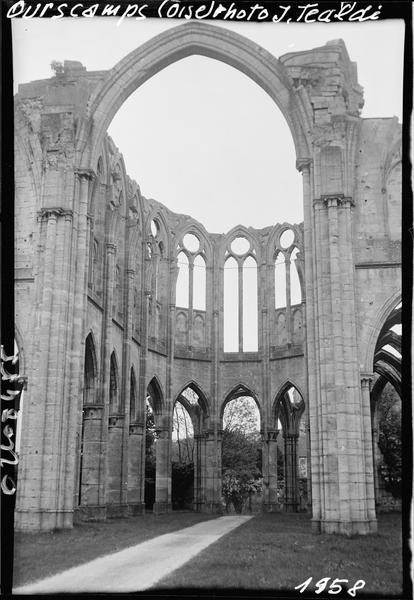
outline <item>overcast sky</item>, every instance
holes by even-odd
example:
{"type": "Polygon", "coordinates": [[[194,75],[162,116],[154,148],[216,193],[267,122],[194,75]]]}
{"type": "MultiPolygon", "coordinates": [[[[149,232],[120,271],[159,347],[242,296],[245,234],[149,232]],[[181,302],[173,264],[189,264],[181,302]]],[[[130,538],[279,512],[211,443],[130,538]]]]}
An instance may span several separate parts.
{"type": "MultiPolygon", "coordinates": [[[[160,201],[174,211],[192,215],[211,232],[224,232],[239,223],[255,227],[262,227],[285,221],[296,223],[303,220],[301,178],[295,168],[295,155],[291,133],[278,108],[262,89],[244,75],[227,65],[208,58],[193,56],[171,65],[148,81],[125,102],[110,126],[109,133],[124,156],[128,174],[138,182],[144,195],[160,201]]],[[[228,28],[251,39],[278,57],[288,52],[304,50],[323,45],[329,40],[343,38],[352,61],[357,61],[359,83],[364,87],[365,101],[363,117],[401,117],[404,28],[402,21],[392,20],[369,23],[321,24],[225,23],[215,21],[214,25],[228,28]]],[[[19,83],[51,77],[50,61],[79,60],[90,70],[110,69],[128,53],[158,33],[183,23],[175,20],[126,20],[118,27],[114,18],[72,19],[66,18],[61,20],[37,19],[13,21],[13,44],[15,90],[19,83]]]]}

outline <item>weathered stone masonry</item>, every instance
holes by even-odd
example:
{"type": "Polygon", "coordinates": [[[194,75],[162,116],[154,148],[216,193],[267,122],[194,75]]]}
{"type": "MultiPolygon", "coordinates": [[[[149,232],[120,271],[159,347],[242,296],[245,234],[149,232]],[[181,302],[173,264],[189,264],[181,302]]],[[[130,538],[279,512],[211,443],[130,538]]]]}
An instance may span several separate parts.
{"type": "Polygon", "coordinates": [[[157,450],[156,513],[171,509],[170,441],[173,403],[189,385],[199,396],[198,406],[192,410],[197,446],[195,508],[207,511],[217,510],[221,501],[220,448],[221,414],[226,401],[244,393],[253,396],[260,406],[264,452],[265,510],[277,510],[275,462],[278,417],[284,422],[285,447],[291,462],[288,505],[295,511],[296,419],[289,420],[285,392],[290,384],[300,392],[309,425],[313,522],[317,532],[366,533],[376,530],[370,396],[378,336],[400,297],[401,130],[396,118],[361,119],[363,99],[355,68],[341,39],[307,52],[289,53],[278,60],[252,42],[227,30],[191,21],[162,34],[127,56],[110,71],[88,72],[82,65],[66,60],[63,71],[50,79],[21,85],[16,100],[16,333],[29,381],[24,401],[16,524],[19,529],[71,528],[75,512],[85,519],[139,513],[143,510],[145,399],[150,395],[159,435],[157,450]],[[225,235],[210,234],[191,217],[175,214],[156,201],[143,198],[138,185],[127,176],[121,155],[105,131],[124,100],[157,71],[190,54],[199,54],[226,62],[252,78],[272,97],[290,126],[296,149],[296,164],[303,177],[304,223],[300,225],[277,224],[261,230],[238,226],[225,235]],[[223,351],[223,265],[234,237],[246,237],[258,268],[258,351],[228,353],[223,351]],[[176,307],[177,258],[185,233],[197,235],[206,269],[206,310],[176,307]],[[274,259],[281,249],[279,236],[288,228],[294,232],[303,302],[274,311],[274,259]]]}

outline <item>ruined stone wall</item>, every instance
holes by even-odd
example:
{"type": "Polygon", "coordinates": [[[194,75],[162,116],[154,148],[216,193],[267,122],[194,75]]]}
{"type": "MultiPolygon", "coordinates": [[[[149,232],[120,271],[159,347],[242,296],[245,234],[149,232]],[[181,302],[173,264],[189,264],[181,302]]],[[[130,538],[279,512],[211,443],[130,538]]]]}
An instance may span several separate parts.
{"type": "MultiPolygon", "coordinates": [[[[241,394],[254,396],[261,407],[265,482],[269,484],[263,503],[269,507],[275,504],[277,417],[281,405],[290,414],[285,395],[288,384],[300,390],[310,425],[313,523],[318,531],[365,534],[376,529],[375,516],[369,390],[376,337],[399,295],[400,252],[399,229],[400,194],[399,127],[395,119],[361,119],[362,91],[342,40],[310,51],[287,54],[278,61],[240,36],[204,24],[190,23],[163,34],[110,72],[89,72],[77,63],[68,62],[52,79],[20,86],[16,104],[16,321],[18,339],[22,342],[28,381],[23,417],[17,522],[20,529],[46,529],[72,526],[74,510],[89,518],[141,512],[143,505],[145,400],[151,394],[159,438],[157,445],[157,511],[168,510],[171,501],[170,442],[173,405],[184,386],[191,384],[198,390],[203,416],[201,437],[197,438],[200,478],[198,508],[216,510],[221,500],[220,437],[222,408],[227,400],[241,394]],[[105,132],[105,125],[128,94],[178,53],[201,51],[208,56],[229,62],[259,82],[280,107],[291,128],[304,188],[304,225],[272,224],[261,230],[239,226],[224,235],[210,234],[190,216],[178,215],[156,201],[142,196],[138,184],[128,177],[121,154],[105,132]],[[258,352],[223,352],[223,271],[234,237],[246,237],[258,267],[258,352]],[[185,233],[193,233],[200,241],[206,265],[206,310],[176,307],[177,258],[185,233]],[[275,310],[274,260],[279,251],[290,261],[289,249],[281,247],[280,236],[286,228],[294,232],[303,302],[275,310]],[[94,377],[85,377],[87,363],[94,377]],[[94,380],[93,394],[85,393],[94,380]]],[[[295,473],[297,430],[293,416],[285,442],[290,462],[290,474],[295,473]]],[[[290,506],[295,509],[294,480],[289,482],[290,506]]]]}

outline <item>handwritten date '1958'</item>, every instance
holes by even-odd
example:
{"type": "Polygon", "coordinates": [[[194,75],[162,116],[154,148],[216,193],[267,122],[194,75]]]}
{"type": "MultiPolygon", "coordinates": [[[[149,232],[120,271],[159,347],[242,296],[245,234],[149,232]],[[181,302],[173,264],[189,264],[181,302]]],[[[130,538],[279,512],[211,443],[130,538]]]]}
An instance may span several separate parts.
{"type": "MultiPolygon", "coordinates": [[[[339,594],[342,590],[342,584],[348,583],[349,579],[341,579],[336,578],[332,582],[329,587],[328,592],[330,594],[339,594]]],[[[328,584],[331,579],[330,577],[324,577],[316,582],[315,585],[316,588],[314,593],[319,594],[323,592],[326,588],[328,584]]],[[[355,597],[357,591],[362,589],[365,585],[365,580],[357,580],[354,585],[346,590],[350,596],[355,597]]],[[[298,590],[302,593],[306,590],[311,583],[313,578],[309,577],[307,580],[294,588],[298,590]]]]}

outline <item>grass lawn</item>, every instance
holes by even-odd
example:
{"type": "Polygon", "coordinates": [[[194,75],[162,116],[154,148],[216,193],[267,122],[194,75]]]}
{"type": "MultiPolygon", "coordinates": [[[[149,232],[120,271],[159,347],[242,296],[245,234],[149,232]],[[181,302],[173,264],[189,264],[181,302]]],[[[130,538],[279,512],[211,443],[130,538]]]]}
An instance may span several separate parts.
{"type": "Polygon", "coordinates": [[[13,585],[15,587],[44,578],[104,555],[109,554],[160,535],[181,529],[218,516],[188,512],[174,512],[169,514],[155,516],[151,513],[126,519],[111,519],[103,523],[84,523],[69,530],[60,530],[50,533],[15,533],[14,568],[13,585]]]}
{"type": "MultiPolygon", "coordinates": [[[[160,581],[156,586],[157,590],[177,588],[206,588],[212,590],[216,588],[227,588],[251,590],[284,590],[294,592],[297,597],[316,598],[314,584],[323,577],[330,577],[329,586],[335,578],[350,580],[347,585],[350,589],[358,579],[366,580],[365,587],[355,593],[357,598],[367,593],[389,597],[402,594],[402,559],[401,516],[397,514],[379,515],[379,534],[349,538],[333,535],[312,535],[309,515],[276,513],[259,515],[220,539],[182,567],[160,581]],[[311,576],[312,582],[303,595],[293,589],[311,576]]],[[[335,595],[327,595],[328,587],[319,597],[335,598],[335,595]]],[[[346,593],[347,599],[352,596],[346,593]]]]}

